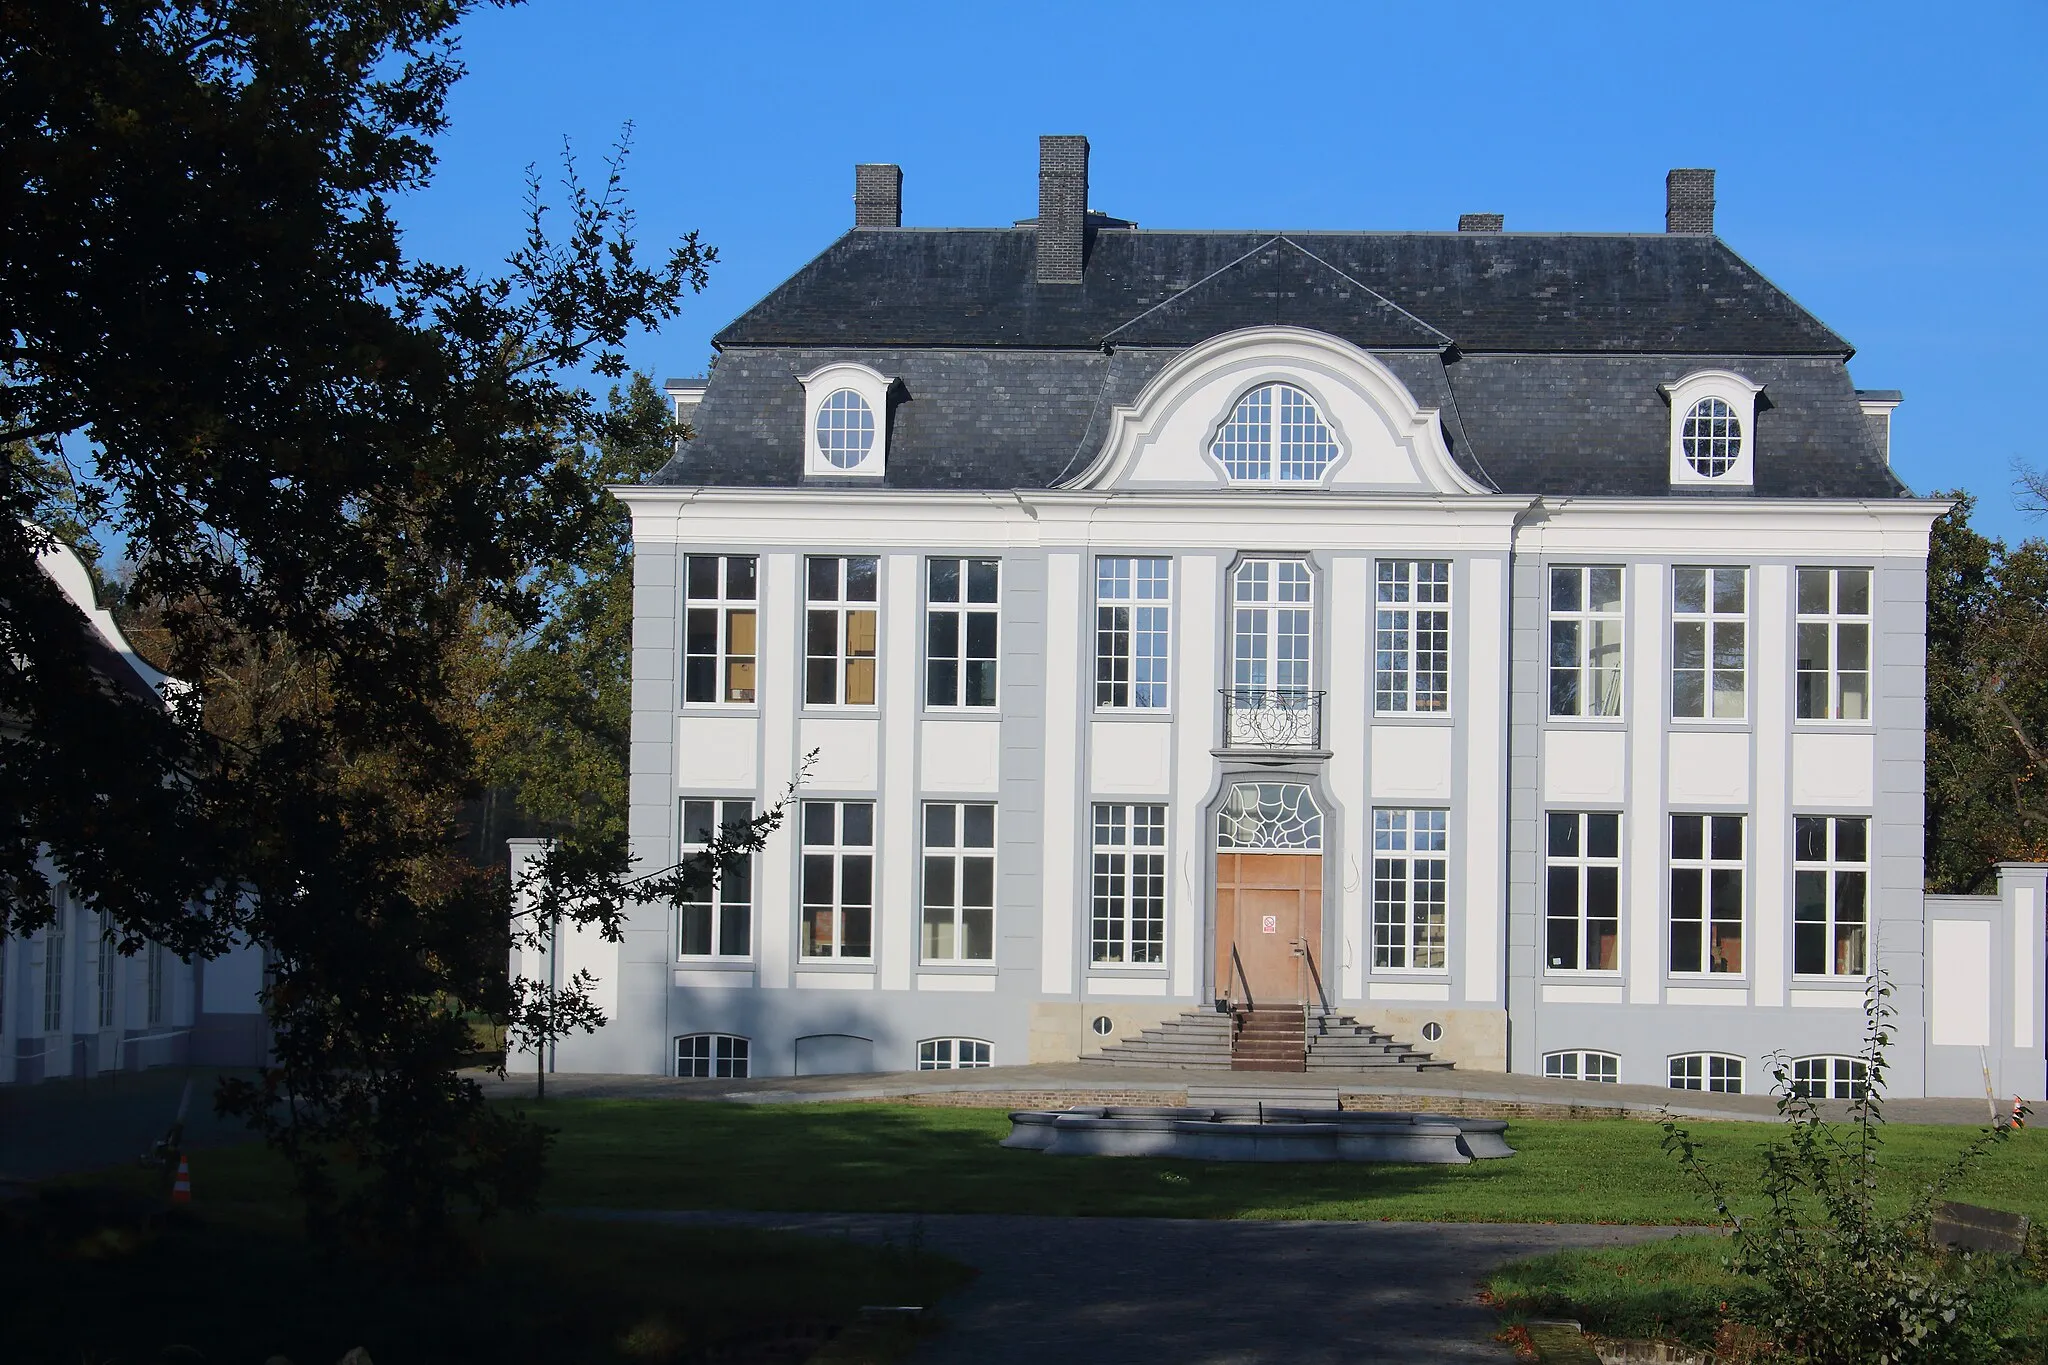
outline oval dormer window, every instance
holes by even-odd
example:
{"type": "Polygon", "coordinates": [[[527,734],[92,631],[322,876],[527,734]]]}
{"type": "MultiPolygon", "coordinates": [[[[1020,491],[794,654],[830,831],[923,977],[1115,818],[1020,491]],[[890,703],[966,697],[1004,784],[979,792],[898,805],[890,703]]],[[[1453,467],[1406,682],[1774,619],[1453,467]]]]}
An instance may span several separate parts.
{"type": "Polygon", "coordinates": [[[1692,470],[1702,477],[1715,478],[1724,475],[1738,463],[1742,446],[1742,422],[1729,403],[1719,397],[1707,397],[1694,404],[1685,419],[1681,435],[1683,453],[1692,470]]]}
{"type": "Polygon", "coordinates": [[[1340,453],[1336,439],[1308,394],[1290,385],[1274,382],[1254,389],[1241,396],[1228,421],[1220,428],[1210,451],[1234,483],[1318,483],[1340,453]]]}
{"type": "Polygon", "coordinates": [[[853,470],[867,459],[874,446],[876,432],[874,414],[868,402],[852,389],[842,388],[827,396],[819,406],[815,421],[814,434],[819,456],[834,469],[853,470]]]}

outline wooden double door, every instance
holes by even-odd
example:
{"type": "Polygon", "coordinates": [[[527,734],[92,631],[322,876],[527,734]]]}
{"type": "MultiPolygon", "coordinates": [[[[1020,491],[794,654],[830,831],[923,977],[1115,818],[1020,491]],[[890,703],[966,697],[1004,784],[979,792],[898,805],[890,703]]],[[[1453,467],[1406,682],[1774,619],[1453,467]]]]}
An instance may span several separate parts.
{"type": "Polygon", "coordinates": [[[1313,973],[1322,970],[1323,877],[1321,853],[1217,852],[1216,857],[1216,993],[1241,1001],[1246,988],[1257,1006],[1303,1004],[1316,994],[1313,973]]]}

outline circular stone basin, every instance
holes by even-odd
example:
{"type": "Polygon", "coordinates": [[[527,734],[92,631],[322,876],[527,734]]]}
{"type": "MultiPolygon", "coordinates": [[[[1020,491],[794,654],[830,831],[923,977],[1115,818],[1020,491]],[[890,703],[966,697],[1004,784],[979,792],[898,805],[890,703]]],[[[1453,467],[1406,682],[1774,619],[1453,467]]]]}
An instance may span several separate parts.
{"type": "Polygon", "coordinates": [[[1077,1106],[1061,1111],[1014,1111],[1009,1115],[1013,1128],[1001,1145],[1061,1155],[1181,1157],[1195,1160],[1276,1162],[1329,1161],[1455,1164],[1514,1155],[1505,1140],[1506,1122],[1429,1114],[1240,1106],[1167,1107],[1077,1106]]]}

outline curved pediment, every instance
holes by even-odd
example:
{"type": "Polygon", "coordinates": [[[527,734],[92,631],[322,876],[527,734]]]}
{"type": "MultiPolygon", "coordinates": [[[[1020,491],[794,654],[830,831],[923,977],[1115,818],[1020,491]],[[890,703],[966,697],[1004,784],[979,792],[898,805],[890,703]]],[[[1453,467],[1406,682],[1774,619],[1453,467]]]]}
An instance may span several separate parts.
{"type": "Polygon", "coordinates": [[[1115,409],[1104,444],[1087,469],[1069,487],[1094,490],[1170,490],[1219,489],[1483,494],[1489,491],[1466,475],[1450,457],[1436,409],[1421,407],[1397,377],[1369,353],[1326,333],[1287,327],[1264,327],[1223,334],[1183,352],[1156,375],[1128,406],[1115,409]],[[1298,428],[1317,431],[1318,459],[1289,461],[1279,449],[1267,462],[1241,458],[1249,411],[1254,432],[1260,412],[1270,410],[1271,423],[1283,424],[1283,403],[1298,428]]]}

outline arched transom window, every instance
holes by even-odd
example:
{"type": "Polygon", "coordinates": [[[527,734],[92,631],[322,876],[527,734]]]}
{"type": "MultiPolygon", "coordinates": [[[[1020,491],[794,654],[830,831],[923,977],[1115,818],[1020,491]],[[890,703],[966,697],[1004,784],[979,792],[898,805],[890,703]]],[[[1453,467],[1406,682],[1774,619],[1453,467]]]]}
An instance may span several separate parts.
{"type": "Polygon", "coordinates": [[[1338,442],[1308,394],[1290,385],[1275,382],[1251,390],[1240,398],[1230,418],[1219,430],[1211,451],[1233,482],[1317,483],[1340,453],[1338,442]]]}
{"type": "Polygon", "coordinates": [[[1228,851],[1321,851],[1322,815],[1307,785],[1296,783],[1242,783],[1234,785],[1219,816],[1218,849],[1228,851]]]}

